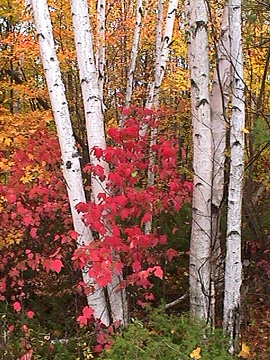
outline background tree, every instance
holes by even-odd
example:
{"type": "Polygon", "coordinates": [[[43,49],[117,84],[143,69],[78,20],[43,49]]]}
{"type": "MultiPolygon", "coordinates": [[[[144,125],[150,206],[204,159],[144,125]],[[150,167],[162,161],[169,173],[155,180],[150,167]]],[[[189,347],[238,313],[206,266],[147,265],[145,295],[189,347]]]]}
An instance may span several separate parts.
{"type": "Polygon", "coordinates": [[[233,0],[229,2],[229,20],[230,42],[230,57],[232,64],[232,113],[230,123],[230,171],[228,195],[227,237],[226,246],[225,277],[224,308],[224,328],[230,335],[231,340],[230,347],[232,353],[237,346],[237,340],[239,331],[240,303],[240,291],[242,280],[241,240],[243,183],[244,175],[244,145],[245,113],[245,90],[243,60],[241,22],[241,1],[235,1],[233,0]]]}
{"type": "Polygon", "coordinates": [[[207,27],[208,21],[207,11],[205,2],[200,0],[191,0],[189,3],[190,42],[189,55],[189,60],[191,84],[191,104],[193,131],[193,153],[194,184],[192,210],[192,230],[190,242],[190,265],[189,269],[190,283],[190,309],[192,316],[204,319],[209,322],[209,310],[211,293],[210,288],[210,268],[211,246],[211,198],[212,192],[211,188],[212,180],[212,142],[211,119],[209,84],[209,48],[207,27]]]}

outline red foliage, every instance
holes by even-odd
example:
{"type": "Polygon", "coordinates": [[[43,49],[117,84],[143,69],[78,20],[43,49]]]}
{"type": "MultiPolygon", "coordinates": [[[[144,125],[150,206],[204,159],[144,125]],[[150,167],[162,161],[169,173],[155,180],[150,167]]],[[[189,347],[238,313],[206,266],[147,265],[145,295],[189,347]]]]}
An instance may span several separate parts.
{"type": "Polygon", "coordinates": [[[30,287],[35,293],[34,278],[45,279],[42,275],[43,269],[55,271],[59,273],[63,265],[60,259],[66,250],[73,251],[75,234],[65,235],[72,226],[68,200],[60,169],[60,152],[57,137],[51,132],[42,123],[39,128],[32,133],[25,147],[16,148],[7,155],[2,152],[2,158],[10,160],[11,166],[6,176],[6,180],[0,183],[0,194],[1,204],[6,211],[0,211],[1,232],[0,255],[0,300],[20,300],[14,303],[14,309],[18,311],[18,303],[29,296],[26,289],[30,287]],[[61,255],[54,252],[59,248],[61,255]],[[21,276],[27,272],[27,277],[21,276]]]}
{"type": "MultiPolygon", "coordinates": [[[[137,286],[147,289],[152,288],[154,278],[164,279],[162,267],[166,256],[170,261],[178,254],[176,250],[164,248],[167,243],[167,237],[157,220],[166,213],[169,217],[179,211],[183,203],[189,200],[192,187],[190,182],[184,181],[178,169],[178,155],[181,151],[178,140],[172,136],[160,135],[151,150],[155,158],[155,163],[150,170],[155,173],[155,185],[147,184],[147,174],[149,166],[150,134],[140,135],[140,127],[147,121],[151,127],[158,127],[159,120],[164,114],[160,111],[137,109],[125,109],[125,116],[129,115],[122,129],[112,129],[108,130],[109,145],[105,151],[96,147],[90,151],[99,159],[103,159],[109,163],[108,187],[99,197],[99,205],[92,202],[77,204],[77,211],[82,213],[85,224],[91,227],[96,240],[88,246],[82,246],[74,251],[78,235],[72,228],[69,206],[67,196],[60,169],[60,152],[56,137],[43,126],[32,134],[25,148],[15,150],[9,159],[13,162],[6,182],[0,185],[0,197],[5,203],[5,211],[0,213],[2,239],[9,239],[2,247],[0,255],[0,300],[11,299],[15,311],[20,311],[24,300],[28,295],[25,289],[30,284],[34,292],[33,279],[43,272],[45,277],[52,270],[60,275],[67,254],[73,253],[72,259],[76,268],[81,269],[87,265],[89,269],[89,274],[101,288],[112,281],[113,273],[119,274],[125,269],[125,278],[121,286],[137,286]],[[153,220],[153,232],[145,234],[145,224],[153,220]],[[26,278],[21,275],[27,273],[32,275],[26,278]]],[[[83,326],[93,319],[93,310],[86,306],[77,320],[83,326]]],[[[99,176],[102,181],[106,178],[102,166],[87,165],[84,170],[99,176]]],[[[97,340],[101,348],[111,346],[109,338],[102,333],[97,340]]],[[[146,291],[143,299],[147,301],[154,300],[154,294],[146,291]]],[[[88,294],[91,290],[81,282],[79,287],[88,294]]],[[[27,311],[28,318],[34,317],[33,311],[27,311]]],[[[142,306],[147,303],[139,299],[142,306]]]]}
{"type": "MultiPolygon", "coordinates": [[[[120,273],[124,267],[127,275],[123,283],[125,286],[130,284],[140,286],[146,289],[153,286],[152,281],[153,276],[163,279],[162,260],[162,246],[167,243],[166,234],[162,234],[160,226],[155,226],[155,221],[163,214],[173,214],[179,211],[183,203],[189,200],[192,187],[191,183],[183,180],[182,176],[178,171],[177,161],[180,150],[178,140],[172,136],[160,136],[152,149],[156,160],[152,170],[156,180],[154,185],[147,185],[147,173],[149,165],[149,133],[142,137],[139,133],[141,123],[148,122],[153,126],[153,118],[163,114],[151,111],[146,113],[140,109],[132,110],[125,109],[125,114],[131,116],[126,121],[122,129],[109,129],[108,134],[111,139],[106,151],[97,152],[95,147],[94,152],[99,159],[103,157],[109,164],[110,168],[107,191],[100,198],[99,205],[92,202],[77,205],[77,210],[82,213],[84,221],[96,234],[96,239],[91,245],[82,247],[76,250],[72,259],[76,267],[82,269],[86,264],[89,268],[90,276],[94,278],[99,286],[105,286],[112,281],[113,272],[120,273]],[[147,235],[144,230],[145,224],[153,219],[153,231],[147,235]]],[[[104,173],[102,169],[87,165],[84,169],[102,177],[104,173]]],[[[179,253],[173,249],[167,249],[166,255],[170,261],[179,253]]]]}

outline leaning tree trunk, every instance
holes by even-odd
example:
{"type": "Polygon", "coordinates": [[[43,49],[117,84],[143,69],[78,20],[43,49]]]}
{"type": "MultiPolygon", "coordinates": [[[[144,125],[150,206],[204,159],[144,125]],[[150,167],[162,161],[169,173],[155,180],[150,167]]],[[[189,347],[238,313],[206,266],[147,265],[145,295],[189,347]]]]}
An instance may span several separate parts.
{"type": "Polygon", "coordinates": [[[154,100],[154,91],[155,87],[157,87],[160,82],[161,72],[161,63],[162,41],[162,35],[163,31],[162,30],[163,20],[164,4],[164,0],[159,0],[158,5],[157,23],[156,36],[155,62],[155,67],[154,80],[151,86],[147,100],[146,104],[146,108],[151,109],[153,105],[158,108],[158,92],[156,92],[155,101],[154,100]]]}
{"type": "Polygon", "coordinates": [[[230,148],[231,152],[230,165],[230,174],[228,194],[227,236],[226,243],[225,283],[224,304],[224,330],[230,335],[230,352],[236,351],[237,345],[237,340],[239,332],[240,320],[240,291],[242,279],[241,246],[241,225],[244,167],[244,137],[245,115],[245,106],[243,58],[241,24],[241,0],[229,0],[229,7],[230,45],[230,56],[232,67],[232,112],[230,124],[230,148]]]}
{"type": "MultiPolygon", "coordinates": [[[[169,54],[170,47],[172,40],[173,31],[175,19],[176,14],[178,5],[178,0],[170,0],[169,2],[165,26],[163,37],[162,34],[163,10],[164,6],[164,0],[160,0],[158,6],[158,18],[156,38],[156,52],[155,69],[154,80],[151,86],[149,94],[146,105],[146,108],[150,109],[154,106],[156,109],[159,104],[159,92],[161,85],[165,72],[169,54]]],[[[151,128],[150,150],[148,172],[148,185],[153,187],[154,183],[154,173],[153,169],[155,162],[155,158],[154,154],[151,149],[156,142],[157,130],[156,128],[151,128]]],[[[145,224],[145,233],[150,233],[152,228],[152,219],[145,224]]],[[[147,125],[141,130],[141,135],[145,135],[147,129],[147,125]]]]}
{"type": "MultiPolygon", "coordinates": [[[[78,203],[86,201],[83,185],[78,151],[77,151],[70,118],[64,87],[61,76],[60,67],[54,45],[53,33],[50,16],[46,0],[32,0],[32,4],[35,20],[40,48],[42,61],[44,69],[55,121],[60,145],[63,164],[63,172],[69,198],[73,221],[75,231],[78,233],[78,245],[88,245],[93,239],[91,231],[83,222],[75,208],[78,203]]],[[[100,319],[104,324],[109,325],[109,317],[103,292],[95,286],[95,292],[87,297],[89,306],[93,308],[95,317],[100,319]]],[[[94,281],[89,277],[87,269],[83,269],[83,281],[90,286],[94,286],[94,281]]]]}
{"type": "Polygon", "coordinates": [[[193,138],[194,160],[193,158],[194,180],[193,200],[192,209],[192,229],[190,247],[190,264],[189,268],[190,276],[190,309],[192,317],[202,318],[209,322],[209,309],[211,293],[210,288],[210,267],[211,245],[211,194],[212,172],[212,144],[211,121],[210,99],[209,92],[209,50],[207,26],[208,22],[206,3],[204,0],[190,0],[189,5],[190,37],[189,59],[191,80],[191,100],[192,108],[193,138]]]}
{"type": "Polygon", "coordinates": [[[105,67],[105,61],[106,49],[105,38],[106,10],[106,0],[98,0],[97,7],[97,38],[96,61],[96,68],[98,75],[98,83],[101,96],[103,97],[103,91],[104,83],[105,71],[104,73],[105,67]]]}
{"type": "Polygon", "coordinates": [[[213,85],[211,99],[212,121],[213,153],[213,169],[212,192],[212,268],[211,270],[212,274],[211,279],[212,283],[211,290],[211,316],[214,325],[215,311],[215,285],[220,281],[223,276],[223,261],[221,257],[220,230],[221,211],[223,202],[224,190],[225,159],[227,124],[227,111],[230,93],[231,77],[231,63],[229,57],[230,50],[229,35],[229,24],[228,3],[224,7],[220,38],[216,46],[217,56],[217,62],[213,78],[213,85]]]}
{"type": "Polygon", "coordinates": [[[159,92],[162,82],[165,73],[169,55],[170,48],[172,41],[173,29],[178,6],[178,0],[170,0],[169,2],[166,19],[164,32],[162,37],[162,41],[160,53],[157,62],[156,60],[155,78],[154,82],[152,86],[152,92],[151,90],[148,98],[146,108],[150,108],[158,103],[159,92]]]}
{"type": "MultiPolygon", "coordinates": [[[[134,33],[133,43],[131,52],[130,67],[129,66],[127,85],[126,89],[125,106],[129,108],[131,100],[132,95],[133,83],[134,75],[136,64],[136,59],[137,61],[139,43],[141,30],[142,20],[142,12],[143,10],[142,6],[143,0],[138,0],[137,3],[137,11],[135,28],[134,33]]],[[[123,124],[120,124],[120,128],[121,126],[123,124]]]]}
{"type": "MultiPolygon", "coordinates": [[[[157,23],[156,36],[155,62],[155,67],[154,80],[151,86],[146,105],[146,108],[151,109],[153,105],[157,109],[159,101],[158,97],[158,93],[157,91],[154,100],[154,90],[157,84],[159,84],[161,73],[161,63],[162,41],[162,29],[164,6],[164,0],[159,0],[158,5],[157,23]]],[[[148,186],[153,186],[155,177],[153,168],[155,163],[155,155],[152,150],[152,146],[156,144],[157,129],[152,127],[150,137],[149,163],[148,168],[148,186]]],[[[146,222],[145,227],[145,233],[148,234],[152,231],[152,218],[150,221],[146,222]]],[[[145,132],[147,126],[145,124],[145,132]]],[[[152,203],[150,206],[152,207],[152,203]]]]}
{"type": "MultiPolygon", "coordinates": [[[[87,0],[71,0],[73,22],[75,33],[75,42],[77,54],[80,76],[83,98],[86,122],[87,133],[91,164],[95,165],[99,165],[103,167],[106,179],[102,181],[96,176],[92,175],[92,191],[93,197],[96,203],[100,202],[98,194],[105,192],[107,187],[107,179],[109,172],[108,164],[104,161],[96,158],[92,150],[95,147],[106,149],[106,143],[104,125],[104,118],[102,110],[102,97],[99,90],[98,81],[93,50],[93,46],[92,35],[89,16],[87,0]]],[[[112,284],[108,285],[108,290],[111,314],[113,321],[120,321],[125,325],[127,322],[127,302],[124,290],[118,292],[118,286],[121,281],[121,277],[114,275],[112,284]]]]}
{"type": "Polygon", "coordinates": [[[231,63],[229,57],[230,52],[229,33],[229,24],[228,5],[226,5],[224,9],[222,22],[221,25],[221,33],[219,41],[217,45],[217,63],[213,78],[213,85],[211,99],[212,121],[213,151],[213,161],[212,206],[212,223],[212,239],[214,248],[218,248],[219,239],[219,227],[220,213],[224,192],[225,153],[226,145],[227,111],[230,93],[231,77],[231,63]]]}

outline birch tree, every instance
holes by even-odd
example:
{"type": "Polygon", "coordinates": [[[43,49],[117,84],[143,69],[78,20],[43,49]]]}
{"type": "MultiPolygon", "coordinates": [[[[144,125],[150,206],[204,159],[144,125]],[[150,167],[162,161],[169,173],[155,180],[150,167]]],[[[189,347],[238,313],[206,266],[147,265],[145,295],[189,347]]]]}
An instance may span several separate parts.
{"type": "Polygon", "coordinates": [[[230,173],[228,195],[227,235],[226,242],[225,284],[224,301],[224,329],[230,336],[230,352],[233,352],[237,347],[237,338],[239,333],[240,317],[240,291],[242,280],[241,247],[241,226],[242,204],[243,189],[244,167],[244,141],[245,109],[244,78],[241,21],[241,0],[229,0],[230,56],[232,67],[232,113],[230,123],[230,173]]]}
{"type": "Polygon", "coordinates": [[[211,99],[212,121],[213,151],[213,161],[212,206],[212,229],[213,247],[217,241],[218,243],[219,231],[219,226],[220,210],[223,198],[224,190],[224,182],[226,138],[227,109],[230,95],[231,75],[231,63],[229,55],[230,54],[228,4],[224,7],[220,38],[216,48],[217,52],[217,62],[213,78],[213,83],[211,99]]]}
{"type": "MultiPolygon", "coordinates": [[[[150,109],[154,106],[156,109],[159,105],[159,92],[165,72],[169,54],[170,47],[172,40],[173,31],[175,19],[176,14],[178,5],[178,0],[170,0],[169,2],[166,19],[164,33],[162,37],[162,28],[163,17],[164,7],[164,0],[160,0],[158,4],[158,17],[156,37],[155,69],[154,80],[150,88],[149,95],[146,104],[146,108],[150,109]]],[[[155,162],[155,158],[153,153],[151,150],[152,146],[155,145],[156,141],[157,132],[156,128],[151,129],[150,144],[150,158],[148,170],[148,185],[153,187],[154,183],[154,174],[153,167],[155,162]]],[[[152,226],[152,219],[145,224],[145,233],[150,233],[152,226]]],[[[147,130],[147,123],[141,131],[141,135],[145,135],[147,130]]]]}
{"type": "Polygon", "coordinates": [[[222,266],[220,236],[220,226],[221,210],[223,202],[224,190],[225,159],[227,122],[227,109],[230,96],[231,74],[231,64],[229,56],[230,52],[229,33],[229,22],[228,3],[224,8],[219,41],[216,46],[217,56],[217,62],[213,77],[213,83],[211,99],[212,123],[213,151],[213,170],[212,193],[212,251],[211,290],[211,317],[214,325],[215,309],[215,283],[220,280],[222,276],[222,266]]]}
{"type": "MultiPolygon", "coordinates": [[[[99,194],[106,192],[107,186],[107,179],[109,172],[108,164],[104,161],[96,158],[92,150],[96,147],[100,148],[104,150],[106,146],[104,123],[104,118],[102,110],[102,97],[99,88],[94,56],[92,34],[89,16],[87,0],[71,0],[72,15],[75,35],[75,43],[79,68],[83,99],[86,123],[88,143],[90,152],[90,162],[94,165],[99,165],[103,167],[105,176],[105,180],[101,181],[97,176],[93,175],[91,182],[92,194],[95,202],[99,204],[99,194]]],[[[114,275],[112,284],[108,286],[109,299],[112,319],[120,321],[125,325],[127,321],[127,305],[125,291],[116,291],[122,279],[118,276],[114,275]]]]}
{"type": "Polygon", "coordinates": [[[178,5],[178,0],[170,0],[169,2],[166,19],[164,32],[162,38],[162,43],[160,40],[162,32],[162,19],[161,10],[163,13],[164,0],[162,0],[158,3],[160,8],[158,13],[160,14],[158,20],[157,32],[156,43],[156,60],[154,80],[151,86],[149,94],[147,101],[146,107],[150,109],[153,105],[158,106],[158,96],[159,92],[166,69],[167,64],[169,55],[170,47],[172,40],[173,31],[175,19],[176,14],[178,5]]]}
{"type": "Polygon", "coordinates": [[[211,244],[211,194],[212,172],[212,145],[211,116],[209,86],[209,53],[208,34],[207,30],[208,20],[206,5],[205,0],[189,0],[189,7],[190,37],[189,59],[191,82],[191,99],[193,131],[193,143],[194,157],[193,161],[194,179],[194,185],[192,207],[192,229],[190,247],[190,309],[192,316],[209,320],[210,284],[210,266],[211,244]]]}
{"type": "MultiPolygon", "coordinates": [[[[59,63],[55,49],[51,21],[47,3],[47,0],[32,0],[32,5],[41,53],[41,57],[46,78],[51,103],[57,130],[60,145],[63,164],[63,173],[66,184],[71,209],[74,228],[78,235],[78,245],[88,245],[93,239],[91,231],[83,222],[76,209],[77,204],[86,201],[83,185],[78,151],[77,151],[70,118],[63,81],[62,81],[59,63]]],[[[86,284],[90,286],[94,286],[95,290],[93,294],[88,295],[88,305],[93,308],[95,317],[100,319],[104,324],[109,325],[109,316],[103,291],[95,286],[93,279],[89,278],[88,270],[86,267],[83,271],[83,279],[86,284]]]]}
{"type": "MultiPolygon", "coordinates": [[[[151,109],[153,104],[157,109],[158,105],[158,91],[154,99],[154,90],[160,79],[161,73],[161,63],[162,41],[162,29],[164,6],[164,0],[159,0],[158,5],[157,25],[156,36],[156,40],[155,63],[155,69],[154,80],[150,89],[149,95],[147,100],[146,107],[147,108],[151,109]]],[[[153,145],[156,143],[156,137],[157,133],[156,128],[151,129],[150,150],[149,158],[148,175],[148,185],[153,187],[154,183],[154,173],[153,168],[155,161],[155,157],[153,151],[151,150],[153,145]]],[[[152,218],[150,221],[146,222],[145,227],[145,233],[148,234],[151,232],[152,226],[152,218]]]]}
{"type": "Polygon", "coordinates": [[[129,108],[131,100],[133,85],[134,75],[138,53],[139,42],[140,38],[142,22],[143,2],[142,0],[138,0],[137,3],[136,18],[136,22],[134,31],[134,35],[131,53],[130,65],[128,73],[125,101],[125,106],[129,108]]]}
{"type": "Polygon", "coordinates": [[[96,67],[98,75],[98,80],[99,90],[102,97],[103,95],[104,80],[105,74],[104,72],[105,68],[105,62],[106,58],[105,57],[106,53],[105,34],[106,28],[105,30],[106,12],[106,0],[98,0],[97,7],[97,35],[96,58],[96,67]]]}

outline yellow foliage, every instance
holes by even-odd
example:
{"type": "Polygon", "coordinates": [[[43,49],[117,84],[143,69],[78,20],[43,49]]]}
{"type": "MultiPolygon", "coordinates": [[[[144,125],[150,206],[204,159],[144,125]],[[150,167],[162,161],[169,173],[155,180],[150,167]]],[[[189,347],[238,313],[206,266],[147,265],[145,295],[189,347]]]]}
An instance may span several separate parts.
{"type": "Polygon", "coordinates": [[[24,171],[24,175],[19,179],[25,184],[31,182],[37,178],[42,178],[43,173],[42,168],[38,165],[33,166],[29,165],[28,165],[23,169],[24,171]]]}
{"type": "Polygon", "coordinates": [[[22,241],[23,237],[23,234],[18,229],[13,227],[14,228],[9,229],[9,231],[5,237],[6,238],[0,238],[0,249],[2,249],[5,247],[9,247],[9,246],[14,244],[18,244],[22,241]]]}
{"type": "Polygon", "coordinates": [[[10,170],[11,166],[15,165],[14,164],[14,162],[7,160],[9,159],[1,158],[0,163],[0,170],[6,172],[10,170]]]}
{"type": "Polygon", "coordinates": [[[190,357],[193,359],[197,360],[201,359],[201,349],[202,348],[198,347],[190,353],[190,357]]]}
{"type": "Polygon", "coordinates": [[[7,201],[5,197],[3,196],[1,196],[0,199],[0,213],[3,212],[4,208],[4,204],[5,205],[7,201]]]}
{"type": "Polygon", "coordinates": [[[251,357],[250,350],[249,346],[245,343],[242,343],[242,345],[241,350],[237,356],[240,357],[244,358],[246,359],[251,357]]]}
{"type": "Polygon", "coordinates": [[[107,126],[108,129],[114,127],[112,128],[117,128],[118,124],[117,123],[117,119],[113,117],[109,120],[108,119],[107,126]]]}

